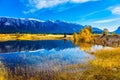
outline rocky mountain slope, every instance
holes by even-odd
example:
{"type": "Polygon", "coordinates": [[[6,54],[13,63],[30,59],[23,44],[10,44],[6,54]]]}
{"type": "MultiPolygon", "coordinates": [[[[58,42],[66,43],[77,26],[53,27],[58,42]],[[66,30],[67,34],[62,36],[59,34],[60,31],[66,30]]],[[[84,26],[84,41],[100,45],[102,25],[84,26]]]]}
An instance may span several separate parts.
{"type": "MultiPolygon", "coordinates": [[[[51,20],[46,21],[42,21],[34,19],[28,18],[29,19],[21,18],[14,18],[0,17],[0,33],[68,33],[79,32],[81,28],[82,29],[85,27],[79,24],[71,23],[70,23],[58,20],[54,21],[49,21],[51,20]]],[[[97,28],[93,28],[93,32],[97,33],[101,33],[103,31],[97,28]]]]}

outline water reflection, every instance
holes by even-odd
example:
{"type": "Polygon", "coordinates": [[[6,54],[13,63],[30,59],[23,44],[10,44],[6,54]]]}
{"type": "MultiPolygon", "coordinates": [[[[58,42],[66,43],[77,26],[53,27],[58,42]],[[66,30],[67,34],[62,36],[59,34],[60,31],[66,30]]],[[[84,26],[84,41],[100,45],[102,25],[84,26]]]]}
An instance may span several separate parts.
{"type": "Polygon", "coordinates": [[[93,56],[81,50],[80,49],[78,46],[74,47],[71,41],[57,40],[48,40],[46,41],[11,41],[0,43],[1,54],[0,55],[0,61],[2,61],[5,65],[5,66],[10,68],[11,70],[15,69],[13,68],[19,66],[23,67],[21,66],[25,65],[30,66],[34,69],[36,70],[53,69],[53,67],[57,66],[61,67],[65,65],[74,64],[83,63],[93,58],[93,56]]]}
{"type": "Polygon", "coordinates": [[[46,67],[50,69],[50,67],[53,68],[53,66],[57,65],[62,66],[69,64],[74,64],[86,62],[88,60],[93,58],[93,56],[82,51],[77,47],[73,48],[69,48],[61,50],[57,50],[53,49],[50,50],[42,49],[35,51],[22,52],[18,52],[6,54],[0,54],[1,58],[1,62],[2,60],[6,66],[11,66],[11,67],[19,65],[20,66],[25,65],[29,65],[34,66],[35,69],[46,69],[46,67]]]}
{"type": "Polygon", "coordinates": [[[90,52],[94,52],[98,50],[107,49],[112,49],[114,47],[118,47],[118,45],[113,44],[113,45],[109,43],[110,44],[104,45],[106,44],[102,44],[102,42],[100,43],[101,42],[97,43],[88,43],[82,42],[78,41],[80,42],[76,41],[78,42],[73,41],[72,42],[74,46],[78,46],[80,50],[90,53],[90,52]]]}
{"type": "Polygon", "coordinates": [[[0,53],[4,53],[15,52],[28,51],[32,51],[40,49],[45,49],[50,50],[54,48],[58,49],[56,48],[61,49],[73,47],[73,43],[72,45],[71,41],[57,40],[44,40],[42,41],[14,41],[0,42],[0,53]]]}
{"type": "MultiPolygon", "coordinates": [[[[100,49],[104,48],[104,47],[100,45],[96,45],[89,43],[74,43],[74,45],[71,41],[63,40],[46,40],[44,41],[15,41],[1,42],[0,45],[0,60],[4,65],[5,69],[7,69],[8,75],[9,76],[11,76],[11,80],[12,80],[13,77],[17,80],[17,78],[19,78],[18,76],[22,77],[26,80],[28,79],[27,76],[32,77],[30,76],[38,77],[36,78],[40,79],[40,76],[37,75],[42,75],[43,77],[45,73],[46,76],[46,71],[50,71],[50,72],[49,75],[52,75],[52,79],[54,76],[53,74],[50,74],[52,71],[52,73],[57,72],[63,67],[67,65],[76,64],[81,64],[85,63],[90,60],[95,58],[94,57],[94,56],[90,54],[86,53],[93,50],[100,49]],[[13,76],[14,74],[15,76],[13,76]],[[15,77],[16,75],[17,77],[15,77]]],[[[46,78],[45,80],[47,80],[46,78]]]]}

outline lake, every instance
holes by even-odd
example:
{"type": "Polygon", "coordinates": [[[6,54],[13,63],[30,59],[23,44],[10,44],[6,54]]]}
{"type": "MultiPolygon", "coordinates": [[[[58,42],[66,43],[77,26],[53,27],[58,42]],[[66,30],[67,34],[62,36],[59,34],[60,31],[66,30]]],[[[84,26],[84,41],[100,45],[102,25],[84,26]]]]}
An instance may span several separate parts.
{"type": "Polygon", "coordinates": [[[33,64],[37,66],[37,65],[39,66],[43,66],[43,65],[48,63],[51,67],[50,63],[52,62],[52,64],[54,63],[55,65],[66,64],[74,64],[84,62],[88,60],[89,58],[93,58],[93,56],[81,50],[80,49],[78,46],[74,46],[71,41],[57,40],[45,40],[41,41],[15,41],[1,42],[0,45],[0,59],[3,63],[7,65],[8,64],[10,65],[8,66],[17,65],[21,65],[26,64],[33,65],[33,64]]]}
{"type": "Polygon", "coordinates": [[[12,73],[8,76],[16,74],[15,72],[17,71],[19,73],[23,72],[25,73],[29,73],[43,71],[50,71],[55,70],[59,68],[61,68],[67,65],[78,64],[83,64],[92,59],[94,59],[94,56],[88,53],[89,51],[93,51],[97,49],[102,49],[103,47],[99,45],[89,45],[81,43],[79,46],[72,43],[71,41],[67,40],[44,40],[40,41],[14,41],[0,42],[0,62],[4,67],[8,71],[12,73]]]}

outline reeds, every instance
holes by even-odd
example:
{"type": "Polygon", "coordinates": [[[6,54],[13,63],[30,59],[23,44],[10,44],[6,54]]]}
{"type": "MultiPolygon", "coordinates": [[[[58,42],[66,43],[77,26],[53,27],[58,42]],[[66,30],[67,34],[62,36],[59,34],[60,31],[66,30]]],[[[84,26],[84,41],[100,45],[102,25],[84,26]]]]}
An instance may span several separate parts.
{"type": "Polygon", "coordinates": [[[61,67],[57,66],[52,68],[53,69],[45,70],[37,70],[35,71],[32,67],[28,66],[18,66],[13,68],[15,69],[10,69],[9,66],[4,67],[3,63],[0,63],[0,80],[120,80],[120,48],[114,48],[110,49],[100,50],[98,51],[90,53],[92,54],[96,57],[95,58],[94,60],[90,60],[88,63],[80,64],[76,64],[68,65],[61,67]]]}

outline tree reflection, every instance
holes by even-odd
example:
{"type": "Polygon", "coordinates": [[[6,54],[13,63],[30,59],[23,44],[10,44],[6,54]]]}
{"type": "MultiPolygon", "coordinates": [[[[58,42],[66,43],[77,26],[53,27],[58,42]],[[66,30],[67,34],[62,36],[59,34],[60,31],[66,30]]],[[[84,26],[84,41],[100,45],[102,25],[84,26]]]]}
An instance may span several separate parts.
{"type": "Polygon", "coordinates": [[[80,50],[86,51],[90,50],[93,45],[92,43],[81,42],[79,41],[80,42],[76,41],[72,41],[73,45],[75,46],[79,46],[80,50]]]}
{"type": "Polygon", "coordinates": [[[81,50],[86,51],[90,50],[93,44],[89,43],[80,43],[79,41],[78,45],[81,50]]]}

